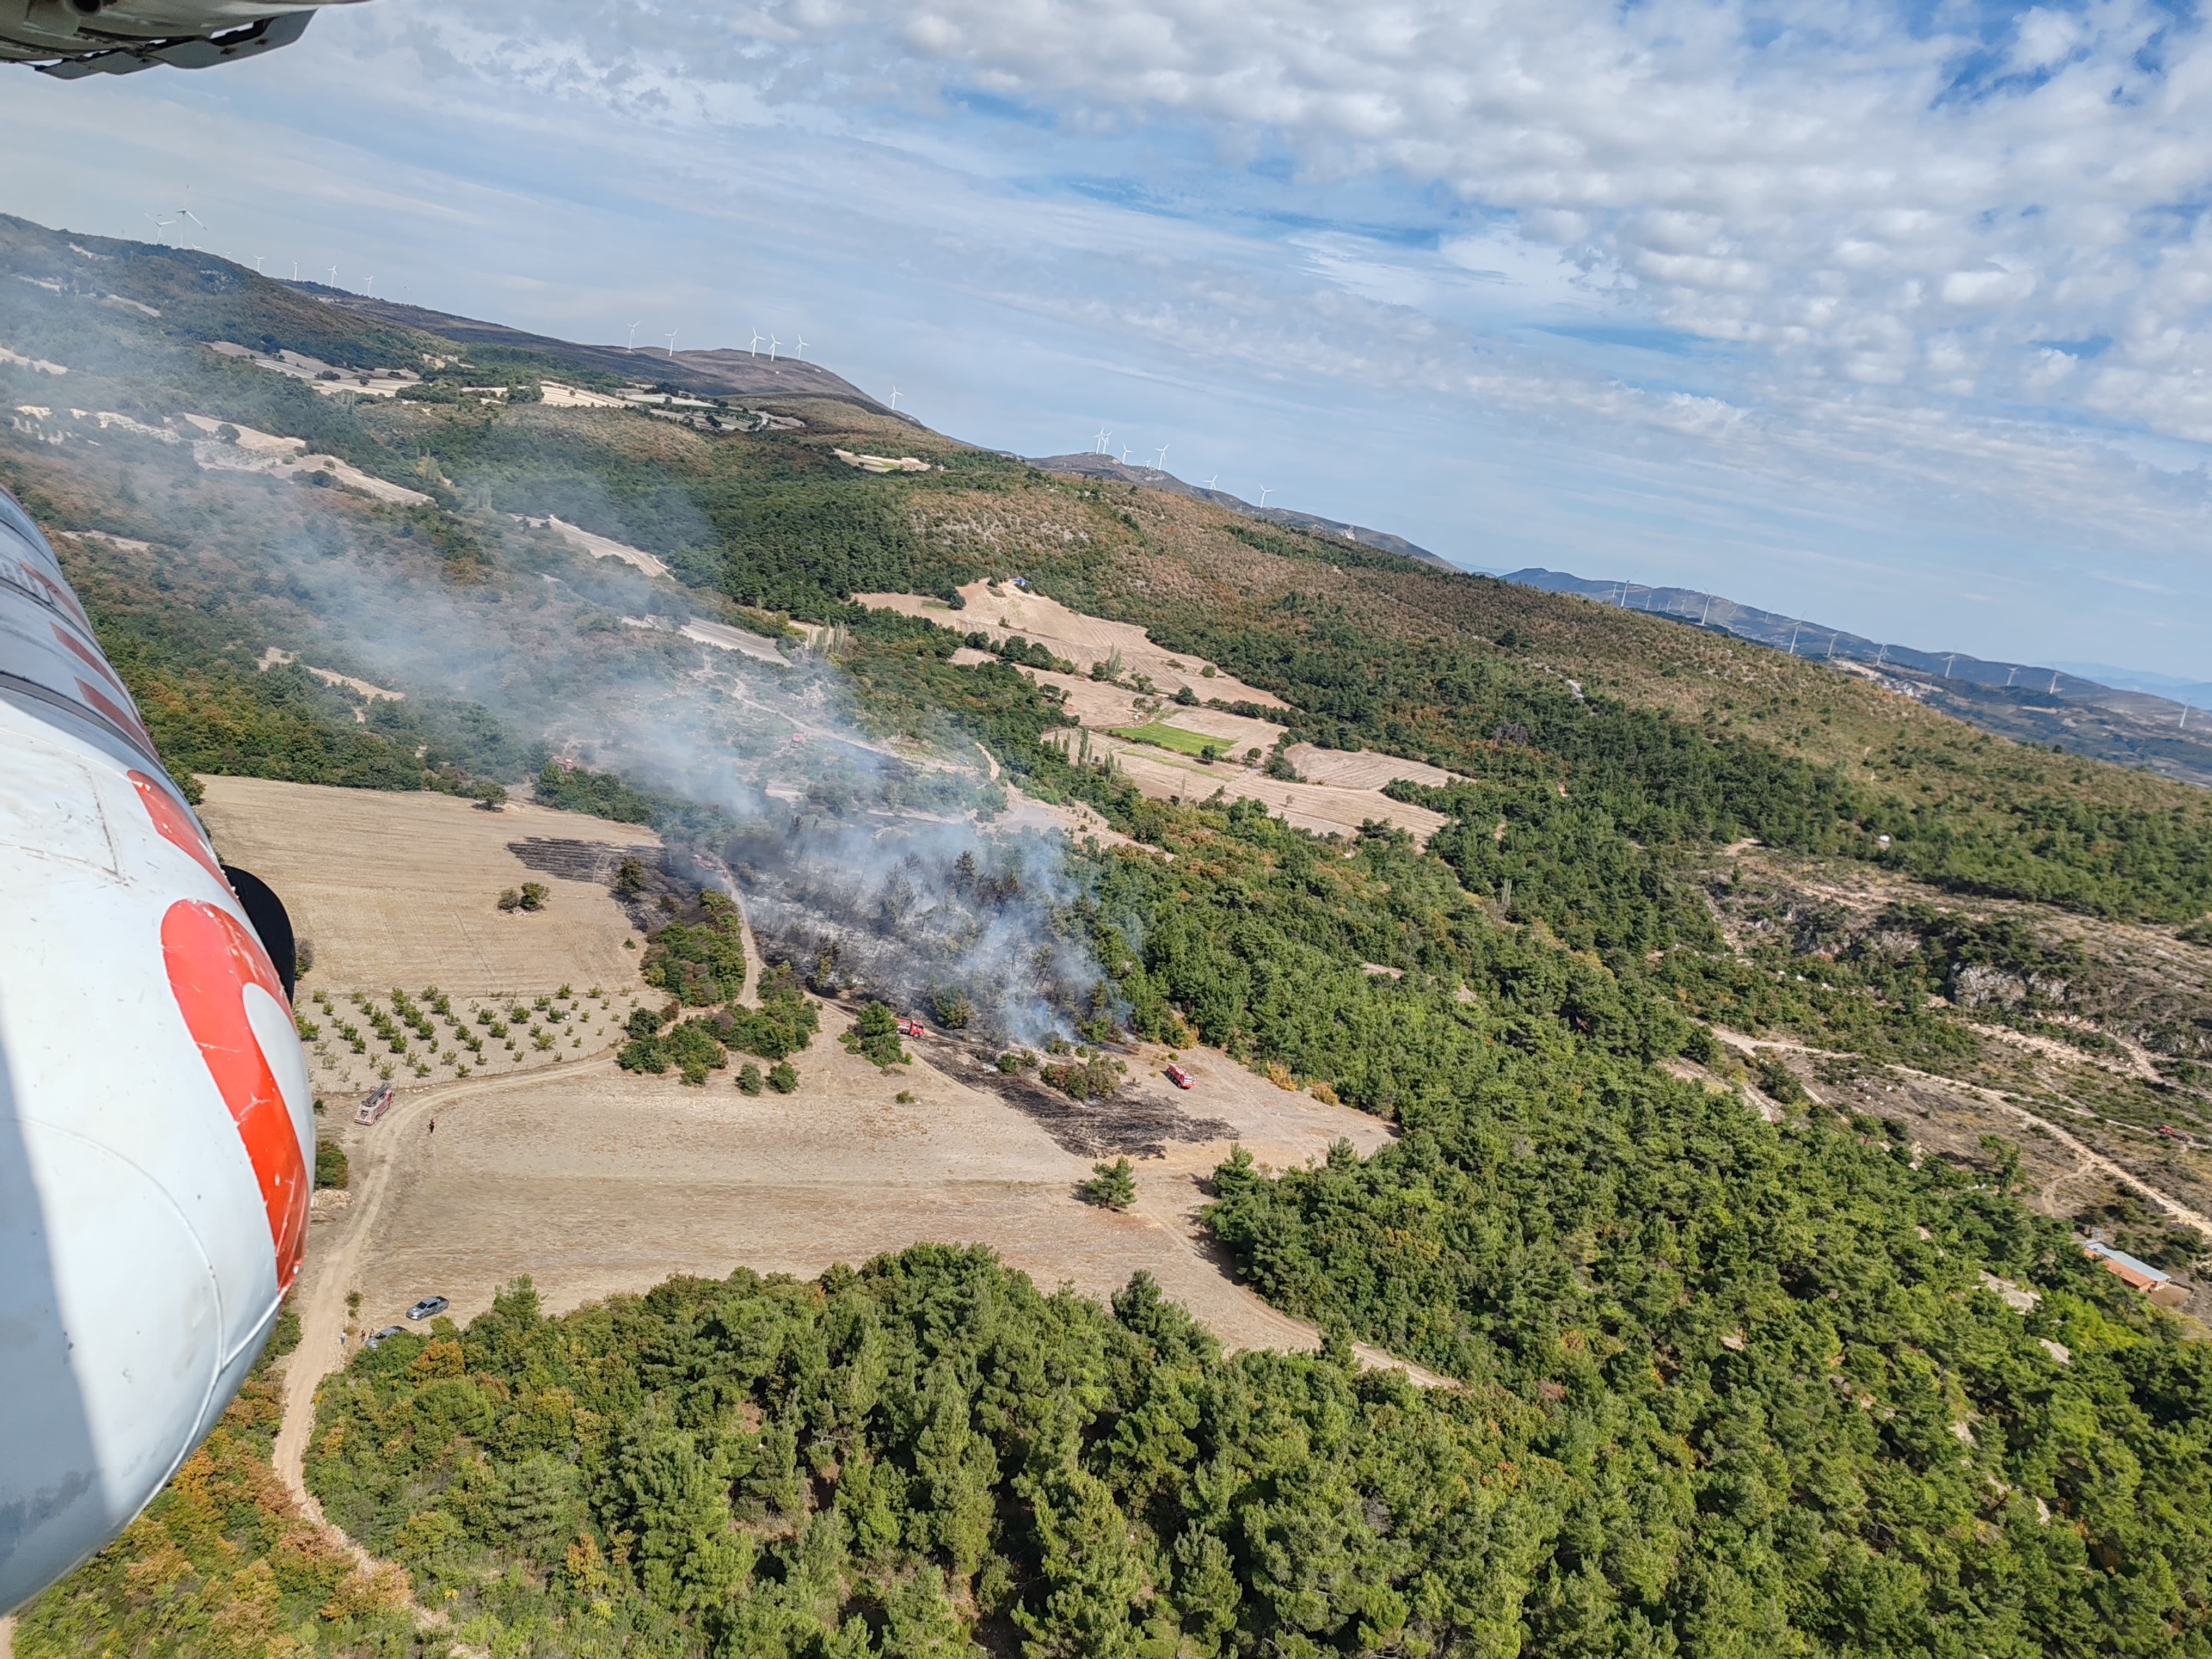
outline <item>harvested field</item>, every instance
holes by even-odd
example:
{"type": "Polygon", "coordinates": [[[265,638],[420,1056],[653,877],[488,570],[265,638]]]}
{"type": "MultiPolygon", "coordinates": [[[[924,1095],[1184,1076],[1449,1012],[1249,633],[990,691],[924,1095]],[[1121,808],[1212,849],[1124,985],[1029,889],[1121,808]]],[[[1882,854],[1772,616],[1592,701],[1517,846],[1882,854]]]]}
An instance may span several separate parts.
{"type": "Polygon", "coordinates": [[[285,900],[298,933],[315,945],[315,966],[305,983],[336,993],[437,983],[453,994],[549,992],[562,983],[634,985],[636,955],[623,946],[636,930],[603,884],[532,869],[512,848],[533,838],[659,850],[652,830],[521,803],[485,812],[465,799],[437,793],[356,791],[244,778],[210,777],[201,813],[224,857],[266,879],[285,900]],[[501,915],[495,907],[499,893],[538,878],[552,889],[545,910],[535,915],[501,915]]]}
{"type": "MultiPolygon", "coordinates": [[[[1401,780],[1433,787],[1445,787],[1455,781],[1453,775],[1438,767],[1372,750],[1349,751],[1322,749],[1310,744],[1299,744],[1286,750],[1286,757],[1298,775],[1315,784],[1343,789],[1378,791],[1391,781],[1401,780]]],[[[1182,716],[1190,711],[1178,711],[1178,724],[1193,724],[1182,716]]]]}
{"type": "Polygon", "coordinates": [[[857,603],[922,617],[961,632],[986,632],[996,645],[1018,634],[1075,663],[1080,672],[1120,652],[1126,678],[1143,673],[1170,696],[1186,684],[1200,697],[1283,708],[1279,699],[1218,670],[1209,678],[1200,672],[1208,665],[1194,659],[1179,657],[1153,644],[1142,628],[1085,616],[1045,597],[1006,584],[995,591],[980,580],[959,589],[966,608],[957,612],[916,594],[856,593],[857,603]]]}
{"type": "MultiPolygon", "coordinates": [[[[745,1097],[720,1073],[702,1090],[595,1066],[542,1079],[469,1085],[374,1129],[344,1128],[359,1160],[392,1158],[390,1188],[358,1257],[362,1328],[391,1322],[419,1295],[447,1294],[459,1319],[483,1310],[498,1284],[527,1272],[552,1310],[648,1286],[677,1272],[721,1277],[738,1265],[806,1276],[921,1241],[987,1243],[1048,1288],[1063,1283],[1102,1297],[1146,1268],[1231,1346],[1313,1346],[1316,1335],[1227,1278],[1194,1224],[1202,1179],[1238,1140],[1275,1167],[1318,1158],[1340,1135],[1370,1151],[1390,1134],[1379,1120],[1277,1088],[1216,1054],[1186,1054],[1200,1088],[1184,1096],[1158,1076],[1159,1054],[1146,1054],[1121,1112],[1155,1121],[1208,1113],[1208,1139],[1167,1141],[1163,1156],[1138,1163],[1138,1202],[1120,1215],[1081,1203],[1073,1194],[1093,1161],[995,1094],[968,1087],[922,1057],[944,1045],[923,1042],[915,1065],[885,1075],[838,1046],[848,1016],[833,1003],[814,1046],[795,1060],[803,1081],[796,1095],[745,1097]]],[[[343,1211],[318,1236],[350,1225],[343,1211]]]]}
{"type": "Polygon", "coordinates": [[[737,1056],[703,1088],[619,1072],[605,1050],[638,986],[629,922],[601,881],[626,849],[658,850],[647,832],[532,806],[483,814],[459,799],[210,778],[205,811],[227,856],[258,870],[283,892],[322,958],[303,989],[302,1012],[326,1025],[310,988],[321,980],[343,1013],[343,988],[442,984],[463,1016],[465,991],[599,984],[611,1009],[582,995],[547,1005],[570,1009],[557,1049],[465,1078],[400,1079],[400,1101],[380,1125],[363,1127],[331,1110],[321,1127],[348,1149],[355,1176],[349,1200],[317,1205],[280,1464],[296,1466],[315,1379],[339,1358],[338,1333],[391,1324],[417,1295],[447,1294],[461,1319],[483,1310],[500,1283],[527,1273],[556,1309],[653,1285],[675,1273],[726,1274],[737,1266],[808,1275],[923,1240],[988,1243],[1042,1284],[1105,1296],[1144,1268],[1231,1346],[1314,1346],[1317,1335],[1233,1281],[1194,1224],[1204,1179],[1238,1139],[1276,1168],[1320,1158],[1340,1136],[1370,1152],[1393,1133],[1378,1119],[1275,1086],[1215,1053],[1184,1052],[1199,1087],[1186,1094],[1164,1079],[1164,1051],[1128,1053],[1130,1081],[1115,1103],[1079,1106],[1007,1084],[979,1055],[937,1038],[909,1042],[917,1063],[885,1073],[841,1048],[848,1006],[823,1004],[823,1031],[797,1057],[799,1091],[747,1097],[732,1085],[737,1056]],[[1073,1193],[1096,1158],[1123,1147],[1137,1152],[1137,1203],[1123,1214],[1085,1206],[1073,1193]],[[489,897],[528,875],[554,890],[550,908],[538,916],[500,916],[489,897]],[[359,1317],[346,1321],[344,1291],[363,1291],[359,1317]]]}
{"type": "Polygon", "coordinates": [[[598,558],[614,558],[629,564],[649,577],[665,577],[669,573],[665,563],[649,552],[589,532],[553,515],[539,518],[516,514],[519,521],[532,527],[550,530],[579,550],[598,558]]]}
{"type": "Polygon", "coordinates": [[[713,622],[695,619],[684,624],[679,630],[684,637],[720,648],[734,651],[780,667],[789,664],[771,641],[742,629],[713,622]]]}
{"type": "Polygon", "coordinates": [[[537,1067],[607,1048],[639,992],[637,928],[606,886],[622,855],[635,854],[657,865],[660,846],[650,830],[523,804],[488,813],[449,795],[346,790],[261,780],[209,777],[201,812],[224,859],[261,875],[283,897],[300,938],[313,948],[313,966],[301,976],[297,1006],[319,1035],[310,1042],[310,1073],[318,1092],[342,1101],[365,1093],[380,1081],[424,1083],[537,1067]],[[417,1000],[434,986],[450,1000],[450,1013],[421,1011],[434,1036],[406,1024],[389,993],[396,987],[417,1000]],[[536,914],[498,911],[498,895],[535,879],[550,890],[545,908],[536,914]],[[372,1024],[379,1017],[400,1024],[400,1048],[372,1024]]]}
{"type": "Polygon", "coordinates": [[[189,414],[178,417],[194,435],[191,447],[196,465],[204,471],[243,471],[291,478],[321,473],[337,483],[391,505],[429,504],[432,496],[370,475],[335,457],[311,453],[305,440],[280,436],[233,424],[227,428],[237,435],[228,441],[220,436],[226,424],[208,416],[189,414]]]}
{"type": "MultiPolygon", "coordinates": [[[[1201,801],[1220,790],[1229,799],[1252,799],[1294,827],[1322,835],[1353,835],[1369,820],[1389,823],[1406,830],[1423,843],[1449,820],[1434,811],[1395,801],[1376,789],[1338,788],[1311,782],[1287,782],[1269,778],[1258,769],[1224,761],[1209,766],[1158,748],[1093,733],[1090,738],[1092,754],[1110,753],[1121,773],[1144,793],[1153,798],[1201,801]]],[[[1047,733],[1047,740],[1072,744],[1080,740],[1076,732],[1047,733]]]]}
{"type": "MultiPolygon", "coordinates": [[[[1320,834],[1354,834],[1369,820],[1395,823],[1424,842],[1449,820],[1431,810],[1396,802],[1381,790],[1398,778],[1436,787],[1451,781],[1451,775],[1432,765],[1374,752],[1326,750],[1300,744],[1287,752],[1304,782],[1272,780],[1237,759],[1249,749],[1271,750],[1286,728],[1270,721],[1206,708],[1184,706],[1086,677],[1024,667],[1020,672],[1060,694],[1063,710],[1088,733],[1092,754],[1111,753],[1129,781],[1153,799],[1205,799],[1219,788],[1231,799],[1255,799],[1295,827],[1320,834]],[[1209,767],[1193,757],[1109,735],[1115,731],[1139,729],[1153,722],[1222,742],[1229,757],[1209,767]]],[[[961,590],[969,608],[958,613],[915,595],[864,594],[859,601],[936,620],[946,627],[978,626],[973,618],[1020,614],[1024,627],[985,629],[998,641],[1017,632],[1079,662],[1085,660],[1076,644],[1121,647],[1126,671],[1138,672],[1127,640],[1142,630],[1083,616],[1050,600],[1006,588],[995,596],[976,583],[961,590]]],[[[1171,694],[1176,684],[1190,684],[1198,696],[1281,705],[1224,674],[1207,680],[1189,671],[1202,665],[1168,656],[1146,642],[1143,648],[1159,661],[1152,678],[1171,694]]],[[[999,660],[989,653],[964,646],[952,653],[955,665],[973,665],[999,660]]],[[[1073,745],[1083,740],[1073,731],[1048,735],[1048,740],[1073,745]]]]}

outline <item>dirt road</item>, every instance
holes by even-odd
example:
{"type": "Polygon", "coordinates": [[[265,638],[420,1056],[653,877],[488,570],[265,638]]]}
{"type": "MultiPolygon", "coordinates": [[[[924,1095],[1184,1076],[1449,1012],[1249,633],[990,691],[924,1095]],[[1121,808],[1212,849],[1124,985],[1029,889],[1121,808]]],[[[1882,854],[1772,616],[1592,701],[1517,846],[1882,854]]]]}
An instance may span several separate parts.
{"type": "MultiPolygon", "coordinates": [[[[1949,1092],[1968,1097],[2044,1134],[2076,1158],[2075,1175],[2090,1170],[2142,1194],[2180,1222],[2212,1237],[2212,1218],[2163,1192],[2109,1157],[2091,1148],[2060,1126],[2020,1105],[2001,1091],[1893,1063],[1886,1069],[1949,1092]]],[[[1747,1054],[1761,1047],[1823,1057],[1853,1058],[1843,1054],[1782,1038],[1756,1039],[1715,1026],[1715,1036],[1747,1054]]]]}
{"type": "Polygon", "coordinates": [[[301,1328],[300,1343],[283,1363],[283,1418],[273,1447],[275,1467],[296,1502],[317,1525],[330,1528],[318,1502],[303,1484],[304,1455],[313,1425],[315,1393],[323,1378],[342,1365],[352,1345],[340,1346],[348,1325],[345,1296],[356,1279],[364,1249],[374,1237],[394,1174],[414,1136],[423,1135],[437,1110],[475,1097],[523,1089],[539,1089],[561,1079],[613,1070],[611,1057],[604,1054],[517,1077],[464,1080],[408,1094],[354,1147],[350,1203],[313,1237],[303,1282],[293,1297],[301,1328]]]}

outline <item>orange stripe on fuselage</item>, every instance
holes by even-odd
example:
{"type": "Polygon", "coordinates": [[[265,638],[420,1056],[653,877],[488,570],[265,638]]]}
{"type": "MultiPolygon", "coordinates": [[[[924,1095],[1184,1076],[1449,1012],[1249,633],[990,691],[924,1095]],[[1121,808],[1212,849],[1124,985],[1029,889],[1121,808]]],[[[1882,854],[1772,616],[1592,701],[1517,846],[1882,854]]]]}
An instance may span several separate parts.
{"type": "Polygon", "coordinates": [[[283,987],[262,946],[237,919],[211,903],[178,900],[163,915],[161,938],[167,975],[176,1002],[232,1116],[256,1174],[268,1217],[280,1289],[289,1288],[302,1256],[309,1210],[309,1181],[293,1116],[252,1026],[244,1000],[247,983],[258,984],[283,1006],[288,1006],[283,987]]]}

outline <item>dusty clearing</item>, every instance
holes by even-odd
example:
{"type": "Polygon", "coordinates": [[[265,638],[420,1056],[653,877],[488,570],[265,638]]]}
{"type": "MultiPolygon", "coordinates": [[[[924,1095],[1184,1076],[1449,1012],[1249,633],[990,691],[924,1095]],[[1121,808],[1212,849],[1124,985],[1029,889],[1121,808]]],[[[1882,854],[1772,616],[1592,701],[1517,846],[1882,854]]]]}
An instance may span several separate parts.
{"type": "Polygon", "coordinates": [[[1007,582],[996,588],[981,580],[959,589],[965,608],[957,611],[935,600],[912,594],[856,593],[856,602],[927,619],[962,632],[984,632],[998,645],[1011,635],[1019,635],[1077,664],[1082,672],[1120,652],[1125,677],[1146,675],[1169,695],[1187,684],[1201,701],[1210,697],[1276,708],[1285,707],[1276,696],[1246,684],[1218,669],[1209,678],[1201,672],[1208,665],[1194,659],[1179,657],[1152,643],[1142,628],[1089,617],[1007,582]]]}
{"type": "MultiPolygon", "coordinates": [[[[1287,782],[1269,778],[1259,768],[1221,761],[1212,765],[1149,744],[1139,744],[1113,737],[1090,734],[1090,753],[1111,755],[1118,769],[1145,794],[1158,799],[1204,801],[1218,791],[1231,799],[1249,799],[1294,827],[1321,835],[1355,835],[1367,820],[1392,823],[1407,830],[1423,844],[1449,820],[1441,813],[1395,800],[1375,788],[1342,788],[1314,782],[1287,782]]],[[[1073,746],[1082,740],[1077,732],[1046,733],[1047,740],[1073,746]]]]}
{"type": "Polygon", "coordinates": [[[745,1097],[720,1073],[702,1090],[599,1066],[483,1088],[429,1113],[349,1133],[368,1158],[393,1159],[392,1185],[358,1260],[364,1328],[392,1322],[420,1295],[447,1294],[462,1319],[484,1308],[497,1285],[527,1272],[554,1309],[646,1287],[676,1272],[720,1277],[738,1266],[806,1277],[921,1241],[987,1243],[1048,1288],[1063,1282],[1103,1297],[1144,1268],[1232,1346],[1313,1346],[1316,1334],[1232,1281],[1195,1228],[1200,1182],[1240,1139],[1263,1162],[1279,1166],[1318,1158],[1340,1135],[1370,1151],[1390,1133],[1377,1119],[1278,1089],[1215,1055],[1186,1056],[1200,1085],[1186,1096],[1152,1073],[1134,1085],[1171,1108],[1226,1121],[1231,1133],[1138,1162],[1139,1201],[1122,1215],[1081,1204],[1073,1194],[1091,1164],[997,1096],[962,1085],[924,1060],[885,1076],[836,1044],[848,1017],[832,1005],[814,1047],[796,1060],[803,1083],[794,1096],[745,1097]]]}
{"type": "Polygon", "coordinates": [[[642,550],[595,534],[552,515],[541,518],[517,514],[518,521],[535,528],[549,529],[578,549],[597,558],[616,558],[634,567],[649,577],[660,578],[668,576],[668,568],[661,560],[642,550]]]}
{"type": "Polygon", "coordinates": [[[202,814],[225,858],[262,876],[284,897],[298,933],[314,943],[315,965],[302,984],[335,993],[437,984],[455,995],[549,993],[564,982],[629,989],[636,985],[636,951],[623,947],[636,931],[601,882],[567,876],[526,863],[511,848],[537,840],[659,847],[651,830],[520,803],[492,813],[446,794],[344,790],[246,778],[207,777],[202,814]],[[496,896],[530,880],[551,889],[546,909],[534,915],[499,913],[496,896]]]}
{"type": "Polygon", "coordinates": [[[677,1272],[722,1275],[740,1266],[808,1275],[922,1241],[986,1243],[1048,1288],[1064,1283],[1103,1297],[1144,1268],[1232,1346],[1315,1346],[1317,1334],[1236,1283],[1195,1225],[1203,1180],[1237,1140],[1276,1168],[1319,1158],[1340,1136],[1370,1152],[1392,1133],[1378,1119],[1276,1087],[1215,1054],[1185,1053],[1199,1088],[1177,1091],[1160,1074],[1164,1051],[1132,1056],[1130,1094],[1152,1121],[1180,1120],[1203,1140],[1156,1136],[1164,1155],[1137,1159],[1138,1202],[1120,1215],[1082,1204],[1073,1189],[1090,1172],[1080,1109],[1048,1125],[993,1090],[969,1087],[929,1061],[968,1065],[934,1041],[915,1041],[916,1064],[886,1074],[842,1049],[846,1006],[823,1005],[823,1031],[795,1061],[802,1080],[795,1095],[746,1097],[733,1086],[735,1062],[703,1088],[620,1073],[608,1051],[639,986],[628,919],[602,884],[608,860],[647,832],[531,806],[486,814],[458,799],[211,778],[204,810],[226,855],[271,879],[319,951],[300,1004],[308,1019],[331,1024],[311,994],[319,980],[344,1016],[347,990],[441,984],[459,1006],[463,994],[599,985],[607,1000],[572,997],[556,1048],[459,1077],[400,1078],[399,1102],[379,1125],[357,1126],[335,1101],[321,1128],[349,1150],[354,1174],[346,1201],[318,1203],[278,1466],[295,1482],[316,1382],[348,1352],[338,1339],[397,1322],[416,1297],[443,1293],[463,1320],[486,1307],[499,1284],[527,1273],[555,1309],[649,1287],[677,1272]],[[526,878],[546,882],[553,901],[539,915],[500,915],[491,897],[526,878]],[[362,1309],[349,1320],[344,1295],[358,1289],[362,1309]]]}
{"type": "Polygon", "coordinates": [[[232,424],[234,440],[221,436],[226,424],[207,416],[188,414],[179,417],[193,436],[191,446],[195,463],[204,471],[238,471],[257,472],[288,479],[319,474],[389,505],[430,504],[432,496],[368,474],[339,459],[311,452],[304,440],[280,436],[232,424]]]}

